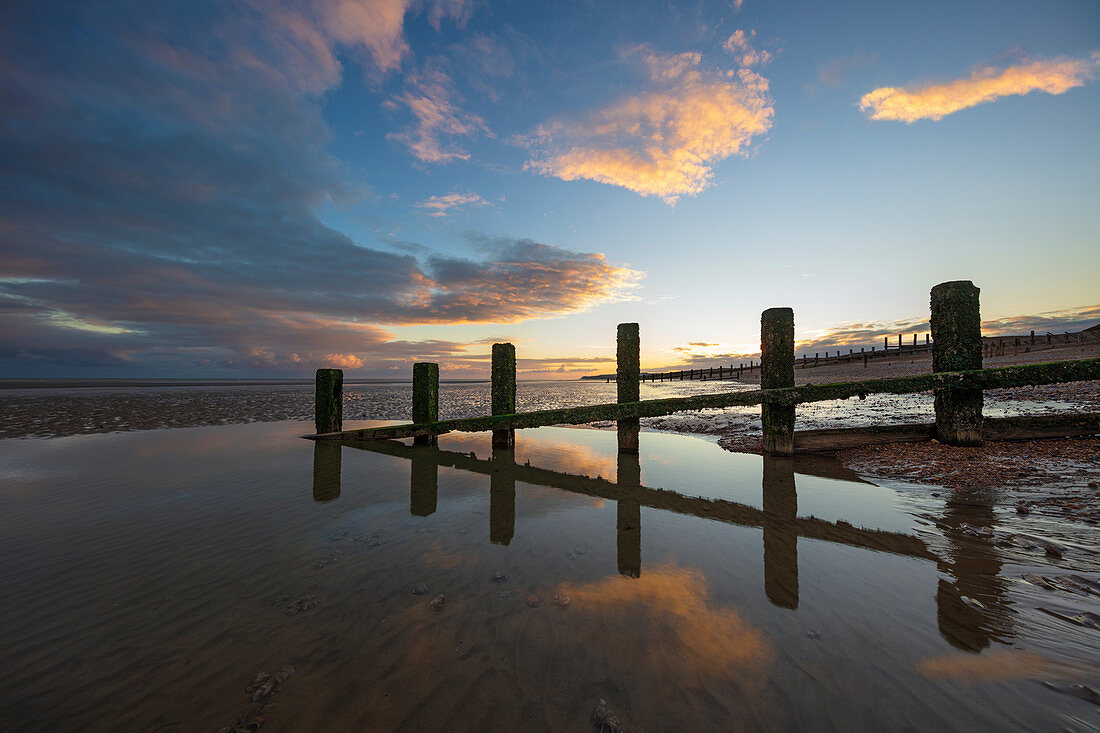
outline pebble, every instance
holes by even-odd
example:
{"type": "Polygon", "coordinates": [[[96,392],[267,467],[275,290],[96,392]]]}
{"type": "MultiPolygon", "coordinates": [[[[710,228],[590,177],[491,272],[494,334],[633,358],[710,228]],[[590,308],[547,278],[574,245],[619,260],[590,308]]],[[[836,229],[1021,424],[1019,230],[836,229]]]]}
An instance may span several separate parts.
{"type": "Polygon", "coordinates": [[[540,598],[536,595],[529,595],[526,599],[527,605],[532,608],[536,608],[540,606],[540,598]]]}
{"type": "Polygon", "coordinates": [[[503,582],[507,580],[507,576],[502,573],[498,571],[494,573],[493,578],[492,577],[493,582],[499,583],[503,582]]]}
{"type": "Polygon", "coordinates": [[[571,601],[571,597],[567,595],[555,595],[553,602],[555,606],[564,607],[570,605],[571,601]]]}
{"type": "Polygon", "coordinates": [[[426,595],[429,591],[429,587],[426,585],[417,585],[410,590],[413,595],[426,595]]]}
{"type": "Polygon", "coordinates": [[[434,611],[439,611],[443,608],[445,601],[445,596],[441,594],[432,599],[429,604],[430,608],[434,611]]]}
{"type": "Polygon", "coordinates": [[[813,629],[806,633],[807,638],[814,640],[820,640],[822,636],[820,630],[813,629]]]}

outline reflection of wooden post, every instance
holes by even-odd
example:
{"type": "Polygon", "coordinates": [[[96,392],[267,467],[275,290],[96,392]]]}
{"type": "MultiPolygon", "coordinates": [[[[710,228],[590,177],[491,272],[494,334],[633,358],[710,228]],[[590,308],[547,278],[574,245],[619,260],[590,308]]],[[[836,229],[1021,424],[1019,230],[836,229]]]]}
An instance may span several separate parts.
{"type": "Polygon", "coordinates": [[[514,473],[513,469],[515,465],[514,451],[510,449],[494,449],[493,456],[494,467],[490,479],[490,541],[495,544],[508,546],[514,535],[516,494],[514,473]]]}
{"type": "Polygon", "coordinates": [[[799,601],[799,584],[797,554],[797,499],[792,461],[788,458],[763,457],[763,534],[765,589],[766,595],[774,605],[785,608],[797,609],[799,601]]]}
{"type": "Polygon", "coordinates": [[[314,442],[313,487],[313,501],[324,502],[333,500],[339,497],[341,489],[341,447],[340,443],[318,440],[314,442]]]}
{"type": "MultiPolygon", "coordinates": [[[[954,281],[937,285],[931,289],[931,326],[933,341],[933,372],[982,369],[982,341],[980,329],[979,296],[980,291],[971,281],[954,281]]],[[[950,445],[981,445],[983,393],[981,389],[936,389],[934,399],[937,440],[950,445]]]]}
{"type": "MultiPolygon", "coordinates": [[[[412,420],[414,424],[436,422],[438,417],[439,368],[437,363],[414,363],[413,370],[412,420]]],[[[437,436],[432,435],[414,437],[414,444],[427,445],[437,445],[437,436]]]]}
{"type": "MultiPolygon", "coordinates": [[[[773,308],[764,311],[761,317],[761,345],[762,355],[761,389],[794,387],[794,317],[792,308],[773,308]]],[[[795,405],[780,405],[764,403],[762,407],[763,449],[766,454],[788,456],[793,455],[793,438],[795,415],[795,405]]]]}
{"type": "MultiPolygon", "coordinates": [[[[617,402],[622,403],[638,402],[640,398],[639,376],[640,372],[640,346],[639,325],[635,323],[624,323],[617,326],[617,402]]],[[[630,418],[617,421],[618,447],[619,453],[637,454],[639,450],[639,440],[640,422],[638,418],[630,418]]]]}
{"type": "MultiPolygon", "coordinates": [[[[633,578],[640,578],[641,564],[641,544],[640,540],[641,506],[637,500],[623,498],[617,501],[617,518],[616,533],[618,570],[620,574],[633,578]]],[[[617,484],[620,488],[635,489],[641,486],[640,465],[637,454],[624,454],[620,453],[618,457],[617,484]]]]}
{"type": "MultiPolygon", "coordinates": [[[[509,415],[516,413],[516,354],[514,345],[510,343],[497,343],[492,345],[491,380],[491,415],[509,415]]],[[[508,448],[514,446],[515,433],[513,429],[493,430],[492,447],[508,448]]]]}
{"type": "Polygon", "coordinates": [[[438,464],[435,458],[436,451],[429,449],[423,452],[419,452],[411,456],[410,481],[410,513],[414,516],[427,517],[437,510],[438,464]]]}
{"type": "Polygon", "coordinates": [[[342,431],[342,385],[343,371],[338,369],[317,369],[315,380],[315,424],[316,434],[342,431]]]}

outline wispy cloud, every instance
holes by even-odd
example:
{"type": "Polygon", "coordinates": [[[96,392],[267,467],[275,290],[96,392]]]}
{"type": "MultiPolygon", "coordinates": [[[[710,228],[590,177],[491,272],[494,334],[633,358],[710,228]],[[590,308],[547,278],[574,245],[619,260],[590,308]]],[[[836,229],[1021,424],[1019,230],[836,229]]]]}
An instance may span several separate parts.
{"type": "Polygon", "coordinates": [[[741,65],[746,67],[758,65],[764,65],[770,62],[772,58],[771,53],[765,50],[758,50],[753,47],[753,41],[756,35],[756,30],[751,30],[747,32],[738,28],[723,44],[724,49],[736,57],[741,65]]]}
{"type": "Polygon", "coordinates": [[[441,163],[469,159],[470,155],[454,138],[459,137],[470,137],[480,134],[491,134],[483,119],[476,115],[462,111],[456,104],[457,93],[449,76],[440,70],[429,68],[420,73],[409,76],[406,81],[406,89],[391,102],[391,107],[406,106],[413,116],[414,122],[399,132],[388,134],[388,138],[405,146],[419,160],[430,163],[441,163]]]}
{"type": "Polygon", "coordinates": [[[821,63],[818,67],[818,78],[821,84],[836,89],[848,83],[852,74],[871,67],[878,63],[879,55],[873,52],[869,53],[857,50],[837,57],[821,63]]]}
{"type": "Polygon", "coordinates": [[[862,96],[859,107],[873,120],[894,120],[909,123],[922,119],[939,120],[952,113],[1006,96],[1023,95],[1036,91],[1057,95],[1095,79],[1100,69],[1100,52],[1093,52],[1089,57],[1076,59],[1062,58],[1035,61],[1002,68],[986,66],[977,69],[966,78],[942,83],[914,84],[904,87],[885,87],[876,89],[862,96]]]}
{"type": "Polygon", "coordinates": [[[643,46],[632,49],[625,57],[640,64],[647,74],[650,90],[620,99],[597,111],[548,121],[517,141],[537,151],[535,157],[526,164],[533,170],[569,181],[584,179],[620,186],[645,196],[656,196],[673,205],[681,196],[700,193],[712,183],[714,163],[744,152],[753,138],[768,132],[774,112],[766,78],[746,67],[723,72],[703,69],[699,53],[663,54],[643,46]]]}
{"type": "Polygon", "coordinates": [[[628,296],[642,274],[592,253],[521,239],[475,238],[466,256],[440,257],[415,244],[389,250],[353,240],[317,219],[316,202],[339,195],[348,186],[325,149],[328,135],[314,90],[329,71],[304,32],[283,38],[302,52],[288,57],[272,51],[271,20],[215,3],[212,17],[181,21],[155,4],[140,19],[79,9],[65,25],[49,25],[41,13],[12,14],[19,30],[0,46],[0,97],[6,100],[0,142],[0,309],[0,373],[56,373],[89,366],[177,374],[246,367],[306,370],[321,363],[374,366],[409,358],[463,353],[464,344],[407,342],[395,335],[395,325],[508,322],[562,315],[628,296]],[[236,42],[205,46],[210,35],[236,42]]]}
{"type": "Polygon", "coordinates": [[[434,195],[424,201],[417,203],[416,207],[424,210],[429,216],[442,218],[461,210],[471,207],[478,207],[491,205],[480,194],[469,192],[465,193],[454,192],[439,196],[434,195]]]}

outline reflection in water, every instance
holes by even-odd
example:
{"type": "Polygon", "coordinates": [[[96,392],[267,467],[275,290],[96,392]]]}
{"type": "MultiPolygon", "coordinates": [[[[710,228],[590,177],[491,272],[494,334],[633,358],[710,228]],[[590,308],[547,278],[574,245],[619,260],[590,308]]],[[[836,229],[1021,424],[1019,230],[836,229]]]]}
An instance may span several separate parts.
{"type": "Polygon", "coordinates": [[[514,448],[493,448],[492,469],[490,480],[490,541],[495,544],[509,545],[514,535],[516,495],[515,484],[515,459],[514,448]]]}
{"type": "Polygon", "coordinates": [[[792,459],[763,456],[763,502],[764,516],[763,531],[765,592],[770,601],[778,607],[797,609],[799,598],[798,560],[797,549],[797,500],[792,459]]]}
{"type": "Polygon", "coordinates": [[[821,467],[792,459],[764,458],[763,510],[733,501],[687,496],[674,491],[642,487],[640,463],[637,454],[619,453],[617,482],[516,464],[514,448],[494,448],[492,460],[477,459],[476,455],[431,447],[411,446],[395,441],[346,442],[349,447],[413,460],[413,514],[423,516],[435,510],[435,467],[441,465],[490,476],[490,539],[494,544],[509,545],[514,535],[517,480],[617,502],[616,535],[619,574],[634,579],[641,577],[641,506],[738,525],[763,528],[766,597],[777,607],[798,609],[799,597],[797,540],[799,536],[918,558],[934,559],[922,539],[895,532],[859,528],[847,523],[797,516],[795,466],[815,473],[821,467]]]}
{"type": "Polygon", "coordinates": [[[1002,566],[998,550],[992,545],[992,537],[978,536],[971,527],[992,531],[995,521],[991,497],[971,495],[965,501],[957,492],[946,502],[943,520],[940,525],[949,544],[949,560],[938,560],[940,570],[954,576],[955,582],[940,579],[937,590],[937,621],[942,636],[956,648],[977,652],[990,645],[991,640],[1004,641],[1011,633],[1011,613],[1006,595],[1006,581],[998,576],[1002,566]]]}
{"type": "MultiPolygon", "coordinates": [[[[616,531],[618,572],[626,577],[637,578],[641,576],[641,505],[636,498],[622,498],[617,501],[617,516],[616,531]]],[[[637,454],[619,453],[618,458],[617,481],[619,488],[629,491],[639,489],[641,485],[640,459],[637,454]]]]}
{"type": "Polygon", "coordinates": [[[341,444],[333,442],[318,441],[314,443],[313,484],[313,497],[315,501],[321,502],[332,501],[340,496],[341,488],[341,444]]]}
{"type": "Polygon", "coordinates": [[[410,513],[414,516],[427,517],[434,513],[437,507],[438,473],[438,462],[434,460],[430,450],[417,449],[411,456],[410,485],[410,513]]]}

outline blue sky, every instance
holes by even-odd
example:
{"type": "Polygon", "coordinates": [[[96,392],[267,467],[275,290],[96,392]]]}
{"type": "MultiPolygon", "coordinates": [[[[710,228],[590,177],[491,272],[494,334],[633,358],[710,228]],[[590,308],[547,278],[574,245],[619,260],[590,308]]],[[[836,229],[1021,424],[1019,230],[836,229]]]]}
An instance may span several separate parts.
{"type": "Polygon", "coordinates": [[[644,368],[726,361],[757,350],[760,310],[791,305],[802,349],[880,343],[882,333],[924,331],[929,288],[943,280],[970,279],[980,286],[987,331],[1063,330],[1099,322],[1100,7],[1093,2],[989,3],[500,3],[463,0],[314,0],[307,2],[8,4],[0,12],[0,88],[6,107],[2,128],[0,230],[0,376],[307,376],[318,366],[343,366],[350,376],[406,377],[414,360],[440,361],[446,377],[483,376],[492,340],[516,342],[522,377],[574,376],[606,370],[613,360],[615,323],[641,322],[644,368]]]}

